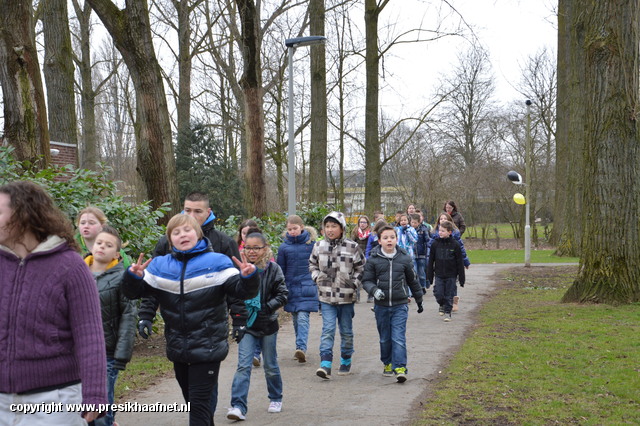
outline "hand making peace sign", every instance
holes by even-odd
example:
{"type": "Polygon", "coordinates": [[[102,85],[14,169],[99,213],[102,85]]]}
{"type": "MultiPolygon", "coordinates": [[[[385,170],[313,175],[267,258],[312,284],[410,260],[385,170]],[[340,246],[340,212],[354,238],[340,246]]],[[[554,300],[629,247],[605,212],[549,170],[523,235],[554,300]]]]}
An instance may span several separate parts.
{"type": "Polygon", "coordinates": [[[139,255],[138,261],[130,266],[129,271],[135,275],[141,278],[144,276],[144,271],[152,259],[148,259],[146,262],[142,263],[144,259],[144,252],[139,255]]]}
{"type": "Polygon", "coordinates": [[[242,261],[240,261],[234,256],[233,255],[232,259],[239,269],[242,277],[246,277],[252,274],[256,269],[255,265],[252,264],[247,261],[246,256],[244,252],[241,252],[241,255],[242,261]]]}

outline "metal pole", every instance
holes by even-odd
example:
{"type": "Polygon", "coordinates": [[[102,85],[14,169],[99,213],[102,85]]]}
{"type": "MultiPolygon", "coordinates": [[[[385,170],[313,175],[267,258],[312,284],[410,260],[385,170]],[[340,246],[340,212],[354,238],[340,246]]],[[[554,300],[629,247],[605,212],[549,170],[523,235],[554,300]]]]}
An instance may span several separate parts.
{"type": "Polygon", "coordinates": [[[296,215],[296,194],[295,171],[294,129],[294,114],[293,91],[293,57],[294,47],[288,47],[288,61],[289,83],[288,117],[288,131],[289,135],[288,148],[288,211],[289,215],[296,215]]]}
{"type": "Polygon", "coordinates": [[[525,260],[524,258],[525,267],[531,267],[531,234],[530,219],[531,189],[531,176],[530,172],[531,160],[531,106],[532,102],[528,100],[526,101],[527,109],[526,147],[525,158],[525,199],[526,203],[525,216],[525,260]]]}

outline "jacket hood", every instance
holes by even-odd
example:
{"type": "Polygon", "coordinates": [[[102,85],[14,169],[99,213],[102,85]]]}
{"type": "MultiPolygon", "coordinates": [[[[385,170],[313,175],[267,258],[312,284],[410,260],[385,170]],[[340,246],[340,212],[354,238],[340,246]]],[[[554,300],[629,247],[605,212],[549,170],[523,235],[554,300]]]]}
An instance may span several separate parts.
{"type": "MultiPolygon", "coordinates": [[[[43,241],[36,246],[36,247],[29,255],[33,255],[52,251],[53,250],[58,249],[65,244],[65,240],[57,235],[50,235],[43,241]]],[[[17,255],[13,250],[6,246],[0,244],[0,250],[2,250],[17,256],[17,255]]]]}
{"type": "Polygon", "coordinates": [[[295,237],[291,237],[285,230],[282,235],[284,242],[288,244],[294,244],[309,243],[313,244],[317,238],[317,232],[314,228],[309,226],[305,226],[301,234],[295,237]]]}
{"type": "Polygon", "coordinates": [[[325,216],[322,223],[323,223],[323,226],[329,218],[331,218],[335,220],[339,223],[342,228],[343,232],[343,237],[344,235],[344,231],[347,229],[345,216],[342,212],[332,211],[332,212],[325,216]]]}
{"type": "MultiPolygon", "coordinates": [[[[380,256],[388,259],[388,257],[383,254],[382,251],[382,247],[378,245],[371,250],[371,252],[370,256],[380,256]]],[[[394,259],[400,255],[402,254],[407,255],[409,255],[407,251],[403,248],[398,245],[396,245],[396,252],[393,258],[391,259],[394,259]]]]}

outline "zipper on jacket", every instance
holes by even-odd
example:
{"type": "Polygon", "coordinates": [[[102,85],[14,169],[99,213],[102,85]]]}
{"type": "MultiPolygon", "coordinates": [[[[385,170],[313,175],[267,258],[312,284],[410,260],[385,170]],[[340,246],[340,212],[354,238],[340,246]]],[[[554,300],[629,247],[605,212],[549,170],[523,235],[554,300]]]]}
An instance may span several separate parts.
{"type": "MultiPolygon", "coordinates": [[[[16,309],[19,305],[19,301],[15,300],[15,304],[10,309],[9,321],[10,339],[7,361],[10,363],[15,360],[16,340],[16,332],[15,323],[17,319],[17,314],[16,309]]],[[[13,301],[16,297],[16,294],[19,290],[21,286],[19,284],[22,280],[23,271],[24,269],[25,259],[21,258],[16,271],[12,290],[10,297],[13,301]]],[[[12,388],[14,383],[13,382],[11,373],[8,375],[9,383],[9,387],[12,388]]]]}
{"type": "Polygon", "coordinates": [[[393,273],[393,258],[389,258],[389,264],[390,262],[389,269],[389,299],[388,306],[390,307],[392,306],[393,294],[393,277],[392,279],[393,273]]]}
{"type": "MultiPolygon", "coordinates": [[[[186,318],[184,310],[184,280],[186,272],[187,264],[189,259],[188,258],[183,261],[183,266],[181,271],[180,282],[180,314],[182,329],[181,331],[186,332],[186,322],[185,318],[186,318]]],[[[185,332],[185,338],[183,338],[183,353],[186,354],[188,348],[186,336],[185,332]]]]}

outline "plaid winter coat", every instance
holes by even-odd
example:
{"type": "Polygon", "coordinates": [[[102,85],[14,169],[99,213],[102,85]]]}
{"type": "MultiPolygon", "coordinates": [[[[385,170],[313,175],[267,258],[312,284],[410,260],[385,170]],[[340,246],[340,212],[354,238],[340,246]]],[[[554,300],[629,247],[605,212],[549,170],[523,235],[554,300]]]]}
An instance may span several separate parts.
{"type": "Polygon", "coordinates": [[[356,242],[347,239],[325,240],[316,242],[309,259],[309,268],[312,278],[318,286],[319,298],[321,302],[333,304],[341,304],[356,303],[355,292],[359,285],[363,274],[365,260],[356,242]]]}

